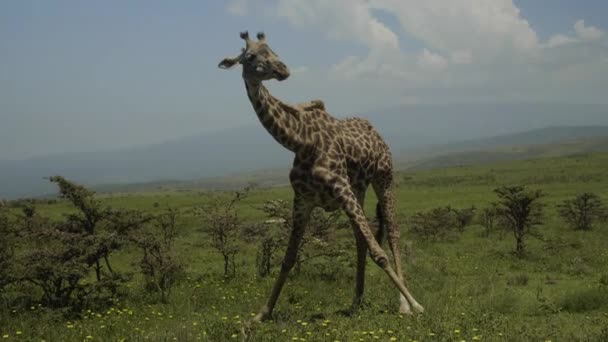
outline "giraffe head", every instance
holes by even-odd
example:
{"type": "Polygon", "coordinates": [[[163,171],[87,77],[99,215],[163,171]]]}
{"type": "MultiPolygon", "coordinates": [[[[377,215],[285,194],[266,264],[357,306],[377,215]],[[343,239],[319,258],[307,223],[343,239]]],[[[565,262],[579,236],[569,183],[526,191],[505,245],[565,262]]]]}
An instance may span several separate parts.
{"type": "Polygon", "coordinates": [[[283,63],[266,42],[264,33],[261,32],[257,34],[258,41],[251,40],[247,31],[240,33],[240,37],[245,41],[246,45],[238,56],[224,59],[219,63],[218,67],[224,69],[228,69],[238,64],[243,65],[243,78],[249,80],[256,81],[260,81],[272,79],[276,79],[282,81],[288,78],[290,74],[287,66],[283,63]]]}

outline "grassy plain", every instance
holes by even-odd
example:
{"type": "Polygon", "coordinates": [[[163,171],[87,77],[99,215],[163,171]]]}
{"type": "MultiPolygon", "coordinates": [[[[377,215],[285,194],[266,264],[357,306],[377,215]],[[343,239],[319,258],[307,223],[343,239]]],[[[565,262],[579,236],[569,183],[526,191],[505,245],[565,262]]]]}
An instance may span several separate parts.
{"type": "MultiPolygon", "coordinates": [[[[354,241],[350,229],[342,231],[343,238],[352,240],[351,258],[304,264],[299,274],[292,274],[281,296],[272,321],[254,325],[250,338],[257,341],[608,341],[608,225],[601,225],[589,232],[571,231],[556,214],[555,204],[582,191],[593,191],[608,202],[608,153],[549,159],[539,159],[481,166],[452,168],[398,175],[398,216],[402,224],[402,245],[407,246],[404,261],[410,289],[427,310],[423,315],[403,317],[398,314],[398,293],[381,271],[368,259],[365,307],[352,318],[341,313],[350,306],[354,289],[354,241]],[[483,207],[497,199],[492,191],[496,186],[522,184],[545,191],[545,223],[538,229],[544,238],[527,240],[528,255],[521,260],[512,254],[515,243],[512,236],[495,232],[487,238],[481,236],[482,226],[470,225],[455,241],[423,242],[407,232],[406,218],[415,212],[445,205],[461,208],[472,206],[483,207]]],[[[85,311],[79,317],[70,319],[34,303],[0,308],[0,339],[4,341],[194,341],[198,340],[219,341],[240,340],[241,328],[262,305],[270,291],[274,277],[258,278],[255,271],[255,246],[244,244],[237,258],[237,276],[229,281],[222,278],[222,259],[209,246],[206,236],[199,231],[201,219],[191,216],[183,216],[177,245],[186,267],[187,277],[175,288],[167,304],[160,303],[142,291],[142,280],[136,275],[128,285],[125,297],[110,307],[85,311]]],[[[166,205],[185,211],[213,200],[212,194],[197,191],[100,194],[104,202],[114,207],[153,211],[166,205]]],[[[239,205],[239,214],[247,223],[265,220],[260,205],[267,199],[291,199],[290,188],[257,189],[239,205]]],[[[140,256],[137,250],[126,249],[111,256],[117,271],[136,273],[140,256]]],[[[71,210],[67,203],[60,202],[39,207],[41,214],[58,217],[71,210]]],[[[366,204],[367,212],[374,213],[375,198],[370,191],[366,204]]]]}

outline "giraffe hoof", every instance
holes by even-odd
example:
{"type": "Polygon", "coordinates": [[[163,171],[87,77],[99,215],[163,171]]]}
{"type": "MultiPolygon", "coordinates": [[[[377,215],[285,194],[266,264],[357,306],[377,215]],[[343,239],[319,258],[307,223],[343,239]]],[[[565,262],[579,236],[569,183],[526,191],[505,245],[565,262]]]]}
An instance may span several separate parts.
{"type": "Polygon", "coordinates": [[[413,308],[415,312],[420,313],[424,313],[425,309],[419,304],[415,304],[417,305],[413,305],[413,308]]]}
{"type": "Polygon", "coordinates": [[[357,316],[360,312],[362,308],[360,305],[358,306],[350,306],[352,307],[348,310],[345,310],[345,316],[349,317],[353,317],[357,316]]]}
{"type": "Polygon", "coordinates": [[[414,314],[411,310],[410,308],[400,308],[399,310],[399,314],[402,315],[412,316],[414,314]]]}
{"type": "Polygon", "coordinates": [[[252,320],[252,322],[262,322],[270,319],[271,317],[271,316],[268,312],[262,311],[261,310],[252,320]]]}
{"type": "Polygon", "coordinates": [[[251,337],[253,334],[253,330],[250,324],[247,323],[241,326],[241,341],[249,341],[251,337]]]}

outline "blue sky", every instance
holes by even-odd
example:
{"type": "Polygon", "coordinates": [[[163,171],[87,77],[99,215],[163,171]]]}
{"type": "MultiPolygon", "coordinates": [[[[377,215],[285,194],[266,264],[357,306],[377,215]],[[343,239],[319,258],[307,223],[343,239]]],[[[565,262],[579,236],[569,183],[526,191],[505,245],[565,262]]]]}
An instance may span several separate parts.
{"type": "Polygon", "coordinates": [[[282,83],[270,82],[271,90],[292,103],[321,97],[338,116],[412,103],[496,101],[525,101],[606,102],[608,60],[606,36],[608,17],[608,2],[599,0],[572,1],[562,0],[467,0],[419,2],[407,0],[344,0],[130,1],[106,1],[100,2],[7,0],[0,2],[0,159],[17,159],[51,153],[100,150],[164,141],[201,132],[249,124],[256,120],[245,95],[239,72],[216,69],[220,59],[237,53],[243,44],[238,38],[239,30],[266,31],[271,46],[292,70],[292,78],[282,83]]]}

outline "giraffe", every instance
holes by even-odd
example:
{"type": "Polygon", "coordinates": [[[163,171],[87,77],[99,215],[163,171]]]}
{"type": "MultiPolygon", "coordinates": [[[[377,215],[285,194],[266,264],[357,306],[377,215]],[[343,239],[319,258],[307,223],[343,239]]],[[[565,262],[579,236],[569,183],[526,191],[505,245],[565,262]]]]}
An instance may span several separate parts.
{"type": "Polygon", "coordinates": [[[404,282],[399,246],[400,232],[394,217],[394,185],[392,159],[389,147],[368,121],[360,118],[338,119],[327,113],[323,102],[319,100],[293,105],[284,102],[272,96],[262,82],[273,79],[283,81],[290,76],[289,70],[267,43],[264,33],[257,33],[257,41],[251,39],[246,31],[239,34],[246,44],[238,56],[224,59],[217,66],[222,69],[228,69],[240,63],[247,95],[261,123],[277,142],[295,154],[289,177],[294,192],[293,205],[293,223],[288,244],[279,274],[275,282],[268,300],[252,321],[260,321],[269,319],[290,271],[295,263],[299,245],[309,220],[311,212],[317,206],[329,211],[343,210],[349,219],[355,236],[357,255],[356,286],[351,310],[356,311],[362,304],[364,288],[365,264],[368,250],[373,261],[382,268],[399,291],[399,312],[403,314],[421,313],[425,310],[411,295],[404,282]],[[394,267],[390,264],[387,254],[379,244],[380,232],[375,236],[370,228],[363,209],[366,190],[371,185],[378,199],[376,210],[381,228],[378,232],[387,231],[389,245],[394,261],[394,267]]]}

